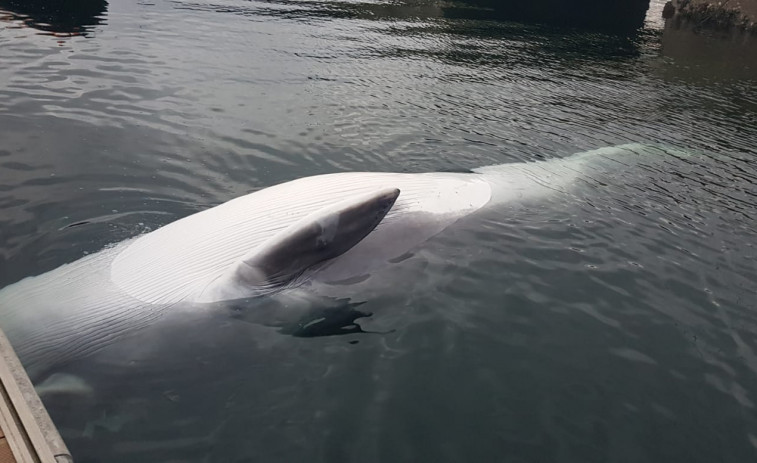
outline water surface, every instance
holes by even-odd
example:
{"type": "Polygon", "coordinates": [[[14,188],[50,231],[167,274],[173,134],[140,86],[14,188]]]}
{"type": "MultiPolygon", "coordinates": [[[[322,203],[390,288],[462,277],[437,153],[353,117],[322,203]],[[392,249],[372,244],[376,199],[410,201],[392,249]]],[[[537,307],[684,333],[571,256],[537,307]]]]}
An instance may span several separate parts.
{"type": "Polygon", "coordinates": [[[664,51],[661,24],[652,13],[645,29],[622,35],[514,23],[440,3],[224,1],[114,1],[91,4],[71,21],[2,2],[0,42],[0,285],[4,286],[245,193],[302,176],[341,171],[459,171],[483,165],[563,157],[576,151],[629,142],[659,143],[695,154],[689,158],[660,159],[588,178],[572,193],[486,212],[445,232],[396,268],[392,286],[362,295],[362,332],[341,336],[295,337],[265,326],[233,321],[194,330],[191,319],[163,339],[144,338],[144,352],[116,352],[107,363],[91,359],[66,367],[93,382],[95,392],[74,397],[47,397],[47,405],[77,461],[366,461],[679,462],[753,461],[757,456],[757,314],[756,220],[757,70],[747,62],[717,73],[718,60],[693,62],[664,51]]]}

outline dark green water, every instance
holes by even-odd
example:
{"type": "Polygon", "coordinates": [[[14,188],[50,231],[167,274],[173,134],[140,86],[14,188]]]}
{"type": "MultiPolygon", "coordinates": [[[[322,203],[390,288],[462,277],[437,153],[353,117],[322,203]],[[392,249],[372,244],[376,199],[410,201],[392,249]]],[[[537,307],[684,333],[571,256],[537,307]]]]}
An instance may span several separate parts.
{"type": "Polygon", "coordinates": [[[234,320],[198,330],[191,320],[163,339],[144,339],[145,352],[121,352],[122,362],[84,360],[68,368],[93,382],[94,393],[45,398],[51,413],[78,462],[282,462],[463,462],[745,462],[757,459],[757,219],[757,69],[749,62],[694,61],[666,53],[656,14],[640,32],[621,36],[516,24],[433,3],[395,4],[344,2],[179,1],[93,3],[62,19],[4,2],[0,36],[0,287],[48,270],[109,245],[253,190],[302,176],[339,171],[413,172],[466,169],[490,164],[561,157],[577,151],[626,142],[663,143],[696,155],[588,180],[579,193],[489,211],[440,235],[395,270],[398,284],[364,296],[362,329],[379,333],[305,338],[234,320]]]}

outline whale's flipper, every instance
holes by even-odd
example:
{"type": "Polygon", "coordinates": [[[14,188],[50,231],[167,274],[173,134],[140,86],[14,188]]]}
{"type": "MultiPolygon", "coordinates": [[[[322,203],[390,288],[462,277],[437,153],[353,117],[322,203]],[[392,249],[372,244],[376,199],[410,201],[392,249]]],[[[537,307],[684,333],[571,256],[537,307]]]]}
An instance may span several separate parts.
{"type": "Polygon", "coordinates": [[[400,193],[398,188],[386,188],[352,198],[317,210],[278,233],[243,257],[227,271],[208,285],[196,300],[200,302],[211,302],[249,297],[263,290],[285,284],[315,264],[340,256],[365,238],[382,220],[393,206],[400,193]]]}
{"type": "Polygon", "coordinates": [[[53,395],[73,395],[88,396],[93,394],[93,387],[82,378],[73,374],[63,373],[54,373],[35,386],[36,393],[42,398],[46,398],[53,395]]]}

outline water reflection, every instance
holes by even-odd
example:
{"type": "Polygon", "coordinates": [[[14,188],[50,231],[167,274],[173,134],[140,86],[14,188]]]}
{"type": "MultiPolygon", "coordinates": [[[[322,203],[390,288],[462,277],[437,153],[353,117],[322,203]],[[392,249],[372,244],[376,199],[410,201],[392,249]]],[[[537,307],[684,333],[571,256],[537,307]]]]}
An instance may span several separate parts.
{"type": "MultiPolygon", "coordinates": [[[[583,64],[593,65],[595,60],[637,58],[649,43],[658,39],[656,35],[637,28],[643,24],[647,4],[633,17],[631,27],[619,26],[613,21],[613,11],[602,10],[605,25],[604,30],[587,31],[566,26],[591,26],[586,18],[574,21],[564,18],[560,21],[550,21],[545,15],[541,22],[536,16],[477,0],[445,4],[431,1],[396,3],[347,2],[338,0],[314,1],[303,0],[287,1],[274,0],[217,2],[212,0],[188,0],[173,3],[177,8],[233,14],[252,18],[262,16],[310,23],[344,19],[374,23],[377,27],[365,30],[397,38],[390,47],[379,47],[374,43],[359,48],[360,57],[367,55],[384,58],[435,59],[452,64],[470,66],[504,66],[551,67],[556,63],[574,68],[583,64]],[[559,59],[544,61],[544,53],[559,59]],[[513,20],[534,21],[530,24],[518,23],[513,20]]],[[[350,53],[348,44],[344,44],[339,53],[350,53]]]]}
{"type": "Polygon", "coordinates": [[[87,0],[65,1],[60,2],[45,0],[0,0],[0,20],[7,20],[18,21],[26,26],[31,27],[52,35],[88,35],[93,26],[100,24],[107,9],[108,4],[107,0],[87,0]]]}
{"type": "Polygon", "coordinates": [[[505,2],[498,0],[463,0],[461,5],[477,7],[478,8],[462,8],[455,6],[446,9],[449,14],[470,16],[474,19],[490,19],[524,21],[545,23],[565,27],[575,27],[605,30],[614,32],[635,30],[643,26],[646,13],[649,6],[649,0],[630,0],[611,2],[592,0],[583,0],[567,2],[560,0],[540,0],[528,2],[519,1],[515,2],[505,2]]]}
{"type": "Polygon", "coordinates": [[[693,81],[732,79],[757,79],[757,37],[751,34],[738,31],[716,31],[703,29],[688,21],[677,18],[667,19],[662,38],[662,55],[672,60],[672,66],[665,66],[665,77],[693,81]]]}
{"type": "Polygon", "coordinates": [[[176,7],[181,8],[229,13],[233,13],[246,16],[271,16],[299,20],[309,20],[320,18],[357,19],[378,20],[429,19],[443,17],[445,13],[445,9],[435,2],[412,2],[392,4],[359,2],[294,0],[282,2],[277,0],[262,0],[251,2],[240,0],[234,0],[222,3],[209,0],[175,1],[176,7]]]}
{"type": "Polygon", "coordinates": [[[585,28],[602,30],[621,34],[636,30],[643,26],[646,13],[649,7],[649,0],[629,0],[608,6],[605,2],[600,3],[587,0],[577,7],[572,2],[568,8],[565,3],[548,0],[537,2],[502,2],[495,0],[463,0],[455,2],[409,1],[398,3],[346,2],[338,1],[314,1],[302,0],[282,2],[274,0],[264,0],[257,2],[226,2],[219,4],[200,0],[180,3],[190,8],[258,15],[264,14],[295,19],[310,19],[318,17],[328,17],[345,19],[392,20],[424,20],[438,18],[484,21],[511,21],[555,25],[568,28],[585,28]]]}

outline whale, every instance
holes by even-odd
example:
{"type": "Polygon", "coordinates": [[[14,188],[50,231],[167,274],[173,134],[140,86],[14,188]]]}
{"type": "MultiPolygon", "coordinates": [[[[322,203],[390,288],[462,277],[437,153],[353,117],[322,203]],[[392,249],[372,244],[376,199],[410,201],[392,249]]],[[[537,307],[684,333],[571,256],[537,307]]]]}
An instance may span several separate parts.
{"type": "Polygon", "coordinates": [[[27,277],[0,290],[0,326],[34,381],[69,361],[85,358],[175,313],[209,311],[229,301],[250,300],[295,291],[328,294],[330,289],[348,290],[354,282],[364,282],[379,268],[402,265],[403,257],[460,220],[482,210],[513,202],[532,201],[567,193],[600,171],[624,171],[652,155],[665,156],[666,150],[652,145],[632,144],[606,147],[553,159],[492,165],[463,172],[399,173],[375,172],[343,172],[305,177],[267,187],[181,219],[150,232],[122,241],[41,275],[27,277]]]}

